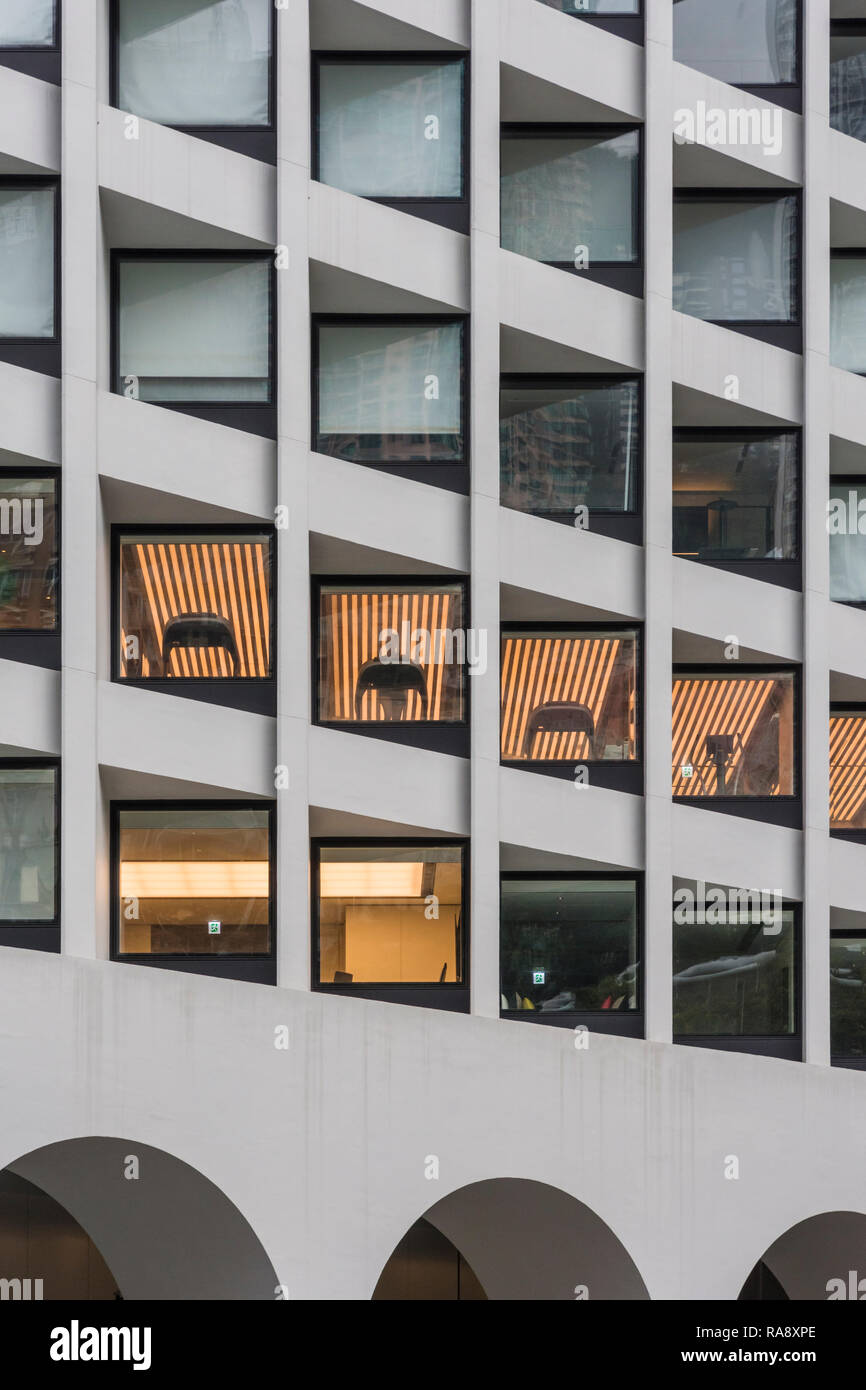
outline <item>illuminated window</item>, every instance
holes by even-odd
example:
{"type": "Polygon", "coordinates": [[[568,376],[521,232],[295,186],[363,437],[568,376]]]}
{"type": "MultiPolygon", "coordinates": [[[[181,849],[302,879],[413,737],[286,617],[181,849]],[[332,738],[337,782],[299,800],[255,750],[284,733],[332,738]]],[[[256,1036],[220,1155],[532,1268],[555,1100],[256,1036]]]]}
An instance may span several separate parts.
{"type": "Polygon", "coordinates": [[[866,1059],[866,936],[853,932],[832,932],[830,947],[831,1054],[835,1059],[866,1059]]]}
{"type": "Polygon", "coordinates": [[[504,875],[501,886],[500,962],[501,970],[501,1009],[550,1016],[558,1014],[592,1012],[620,1015],[638,1011],[640,1002],[637,883],[635,879],[564,876],[504,875]]]}
{"type": "Polygon", "coordinates": [[[672,794],[684,798],[771,798],[795,796],[798,784],[795,750],[795,674],[791,671],[753,671],[675,672],[673,683],[672,794]]]}
{"type": "Polygon", "coordinates": [[[15,760],[0,762],[0,925],[51,925],[58,921],[59,863],[58,771],[55,765],[27,763],[15,760]]]}
{"type": "Polygon", "coordinates": [[[503,761],[530,762],[623,762],[638,759],[637,632],[632,628],[586,629],[552,629],[503,632],[501,664],[501,754],[503,761]]]}
{"type": "Polygon", "coordinates": [[[830,714],[829,728],[830,744],[830,829],[837,831],[866,831],[866,711],[835,709],[830,714]]]}
{"type": "Polygon", "coordinates": [[[318,980],[320,984],[356,985],[450,985],[463,983],[465,970],[464,847],[458,844],[416,844],[397,842],[321,844],[314,859],[314,879],[318,908],[318,980]]]}
{"type": "Polygon", "coordinates": [[[119,605],[115,670],[121,680],[262,680],[272,676],[271,534],[264,532],[213,532],[180,533],[152,532],[123,533],[119,538],[119,605]]]}
{"type": "Polygon", "coordinates": [[[0,472],[0,631],[54,631],[58,622],[58,533],[56,495],[57,489],[54,477],[0,472]]]}
{"type": "Polygon", "coordinates": [[[798,436],[793,433],[771,434],[724,430],[714,431],[677,430],[673,439],[673,554],[710,562],[794,559],[798,553],[798,436]]]}
{"type": "Polygon", "coordinates": [[[117,953],[122,956],[265,956],[270,950],[273,892],[273,865],[271,847],[272,810],[264,806],[212,803],[208,808],[164,805],[160,807],[115,807],[115,833],[117,953]]]}
{"type": "Polygon", "coordinates": [[[475,654],[466,647],[472,635],[465,631],[465,586],[460,582],[430,585],[371,583],[358,584],[325,584],[320,588],[318,652],[319,720],[328,723],[465,723],[466,662],[475,654]]]}

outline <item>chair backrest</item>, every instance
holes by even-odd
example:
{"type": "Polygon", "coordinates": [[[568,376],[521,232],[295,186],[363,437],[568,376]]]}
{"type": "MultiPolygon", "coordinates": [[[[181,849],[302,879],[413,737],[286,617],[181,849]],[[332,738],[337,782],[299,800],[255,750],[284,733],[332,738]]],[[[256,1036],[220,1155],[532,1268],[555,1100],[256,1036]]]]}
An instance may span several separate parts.
{"type": "Polygon", "coordinates": [[[426,679],[423,668],[411,662],[387,662],[375,658],[364,663],[359,671],[354,696],[355,718],[360,719],[361,706],[364,694],[372,691],[391,699],[407,698],[410,692],[418,693],[424,708],[424,718],[428,718],[429,704],[426,679]]]}
{"type": "Polygon", "coordinates": [[[586,733],[591,739],[595,730],[593,713],[587,706],[573,702],[548,702],[535,707],[529,716],[524,737],[524,753],[527,757],[531,756],[533,743],[538,734],[547,733],[586,733]]]}
{"type": "Polygon", "coordinates": [[[175,649],[217,648],[227,651],[232,663],[232,674],[236,676],[239,664],[239,656],[232,626],[226,617],[210,613],[178,615],[168,621],[163,632],[162,649],[163,670],[166,677],[171,675],[170,657],[175,649]]]}

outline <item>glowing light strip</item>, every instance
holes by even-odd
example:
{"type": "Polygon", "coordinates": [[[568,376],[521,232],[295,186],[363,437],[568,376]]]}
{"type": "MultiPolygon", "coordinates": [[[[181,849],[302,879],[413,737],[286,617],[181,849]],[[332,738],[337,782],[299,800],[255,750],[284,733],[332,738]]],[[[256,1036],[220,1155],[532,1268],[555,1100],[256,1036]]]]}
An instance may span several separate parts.
{"type": "Polygon", "coordinates": [[[269,868],[268,861],[124,861],[120,867],[120,897],[151,898],[267,898],[269,894],[269,868]]]}
{"type": "Polygon", "coordinates": [[[407,898],[420,898],[425,866],[423,862],[378,863],[358,862],[323,862],[320,866],[320,893],[323,898],[379,898],[384,897],[407,898]]]}

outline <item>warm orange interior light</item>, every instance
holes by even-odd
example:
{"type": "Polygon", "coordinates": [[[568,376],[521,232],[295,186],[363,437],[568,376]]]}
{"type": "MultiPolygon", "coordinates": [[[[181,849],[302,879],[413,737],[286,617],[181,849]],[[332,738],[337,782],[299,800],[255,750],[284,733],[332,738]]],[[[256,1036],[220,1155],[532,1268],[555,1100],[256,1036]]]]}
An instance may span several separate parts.
{"type": "Polygon", "coordinates": [[[424,866],[423,862],[390,863],[339,862],[323,862],[320,867],[320,891],[322,897],[338,898],[369,897],[420,898],[424,866]]]}
{"type": "Polygon", "coordinates": [[[267,861],[164,861],[160,862],[128,861],[121,864],[120,891],[122,898],[267,898],[269,894],[269,866],[267,861]]]}

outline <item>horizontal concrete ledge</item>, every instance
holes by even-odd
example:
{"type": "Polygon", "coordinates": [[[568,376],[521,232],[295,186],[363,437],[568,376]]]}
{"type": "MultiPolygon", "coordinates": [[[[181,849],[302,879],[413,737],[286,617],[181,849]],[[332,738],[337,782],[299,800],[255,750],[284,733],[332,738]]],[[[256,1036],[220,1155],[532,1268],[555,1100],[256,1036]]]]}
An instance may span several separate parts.
{"type": "MultiPolygon", "coordinates": [[[[502,324],[543,341],[554,342],[594,360],[599,371],[607,367],[638,371],[643,368],[643,300],[501,248],[500,253],[500,312],[502,324]]],[[[529,361],[520,364],[523,371],[542,371],[548,369],[542,360],[536,366],[529,361]]],[[[543,12],[536,0],[530,1],[543,12]]]]}
{"type": "Polygon", "coordinates": [[[274,167],[204,140],[143,119],[130,127],[135,118],[122,111],[104,105],[99,107],[99,184],[109,195],[103,199],[110,244],[129,247],[152,246],[207,248],[217,246],[273,247],[276,240],[276,172],[274,167]]]}
{"type": "Polygon", "coordinates": [[[275,797],[275,719],[194,700],[100,681],[97,696],[98,762],[107,767],[152,775],[235,792],[238,796],[275,797]]]}
{"type": "Polygon", "coordinates": [[[3,731],[2,756],[9,757],[32,754],[56,757],[60,752],[60,711],[61,679],[60,672],[22,663],[0,660],[0,727],[3,731]]]}
{"type": "MultiPolygon", "coordinates": [[[[733,87],[704,73],[675,62],[672,66],[673,86],[671,113],[672,133],[677,127],[677,114],[688,112],[694,117],[695,143],[674,143],[674,186],[747,188],[751,187],[798,186],[802,180],[802,116],[733,87]],[[706,137],[709,132],[715,139],[715,126],[710,124],[712,111],[723,111],[725,119],[721,132],[726,135],[729,143],[711,144],[706,137]],[[743,138],[738,121],[733,127],[728,112],[756,113],[745,128],[750,138],[760,125],[760,139],[743,138]]],[[[692,130],[683,123],[682,128],[689,134],[692,130]]]]}
{"type": "MultiPolygon", "coordinates": [[[[503,507],[500,511],[500,579],[502,583],[542,597],[548,596],[575,606],[584,609],[587,619],[640,619],[643,615],[643,552],[642,547],[528,515],[503,507]]],[[[538,621],[551,615],[539,610],[538,621]]]]}
{"type": "MultiPolygon", "coordinates": [[[[547,6],[539,6],[536,0],[500,0],[500,61],[514,71],[508,77],[528,75],[561,92],[561,110],[545,109],[543,116],[534,119],[557,120],[641,119],[643,112],[643,48],[582,21],[579,17],[562,14],[547,6]],[[565,100],[569,95],[581,102],[579,113],[565,100]]],[[[510,111],[507,119],[516,119],[510,111]]]]}
{"type": "Polygon", "coordinates": [[[505,844],[568,857],[575,867],[642,868],[644,860],[643,833],[644,806],[642,797],[584,784],[519,769],[501,767],[500,772],[500,838],[505,844]]]}
{"type": "Polygon", "coordinates": [[[778,891],[786,898],[799,902],[803,895],[802,832],[768,824],[751,819],[691,806],[677,804],[672,807],[672,872],[675,877],[759,890],[778,891]]]}
{"type": "MultiPolygon", "coordinates": [[[[830,420],[830,432],[834,439],[848,442],[866,449],[866,379],[858,374],[836,367],[830,367],[829,374],[831,399],[830,420]]],[[[866,467],[866,459],[860,458],[860,467],[866,467]]]]}
{"type": "Polygon", "coordinates": [[[674,382],[690,389],[754,412],[756,423],[800,423],[802,419],[802,360],[799,355],[759,341],[745,334],[678,312],[672,312],[672,376],[674,382]]]}
{"type": "Polygon", "coordinates": [[[842,603],[829,601],[827,605],[828,658],[831,671],[866,681],[866,613],[842,603]]]}
{"type": "Polygon", "coordinates": [[[310,0],[310,33],[312,49],[416,50],[468,47],[470,40],[469,7],[464,0],[376,0],[375,4],[357,0],[310,0]]]}
{"type": "Polygon", "coordinates": [[[312,807],[385,822],[422,834],[430,832],[461,836],[469,835],[469,759],[440,754],[372,737],[314,726],[309,735],[309,802],[312,807]],[[419,814],[425,818],[419,826],[419,814]]]}
{"type": "Polygon", "coordinates": [[[98,471],[102,477],[196,501],[243,516],[273,522],[276,502],[276,443],[258,436],[108,392],[98,392],[98,471]]]}
{"type": "Polygon", "coordinates": [[[13,464],[19,461],[36,462],[58,465],[61,460],[61,383],[59,379],[0,361],[0,419],[2,423],[0,462],[13,464]]]}
{"type": "MultiPolygon", "coordinates": [[[[723,649],[733,637],[740,645],[740,660],[774,659],[795,662],[802,660],[802,597],[800,593],[770,583],[725,572],[712,566],[673,557],[672,565],[673,625],[680,632],[706,638],[718,645],[715,654],[700,659],[723,659],[723,649]]],[[[684,655],[675,659],[693,659],[684,655]]]]}
{"type": "Polygon", "coordinates": [[[866,846],[839,839],[831,836],[829,842],[829,900],[832,907],[859,913],[866,912],[866,846]]]}
{"type": "Polygon", "coordinates": [[[50,83],[41,81],[5,66],[0,68],[0,175],[36,175],[57,173],[60,169],[60,129],[61,95],[60,88],[50,83]]]}

